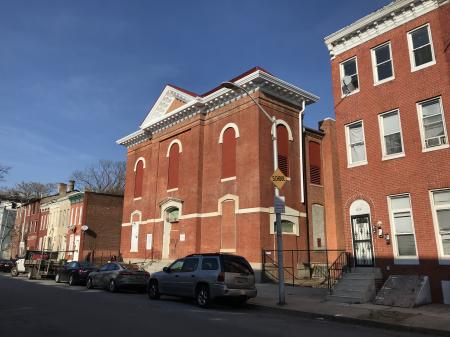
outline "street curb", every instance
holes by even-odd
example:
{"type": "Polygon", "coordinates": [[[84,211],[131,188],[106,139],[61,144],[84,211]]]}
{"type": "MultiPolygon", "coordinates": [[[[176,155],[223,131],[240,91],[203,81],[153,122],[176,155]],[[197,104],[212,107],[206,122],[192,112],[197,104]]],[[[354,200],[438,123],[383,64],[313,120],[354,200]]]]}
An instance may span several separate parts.
{"type": "Polygon", "coordinates": [[[385,322],[351,317],[331,315],[329,314],[322,314],[311,312],[285,308],[268,306],[260,304],[248,303],[247,306],[262,309],[276,313],[283,313],[292,316],[299,316],[307,318],[328,320],[350,324],[355,324],[361,326],[365,326],[388,329],[407,332],[431,334],[433,335],[446,336],[450,337],[450,331],[442,330],[420,327],[416,327],[385,322]]]}

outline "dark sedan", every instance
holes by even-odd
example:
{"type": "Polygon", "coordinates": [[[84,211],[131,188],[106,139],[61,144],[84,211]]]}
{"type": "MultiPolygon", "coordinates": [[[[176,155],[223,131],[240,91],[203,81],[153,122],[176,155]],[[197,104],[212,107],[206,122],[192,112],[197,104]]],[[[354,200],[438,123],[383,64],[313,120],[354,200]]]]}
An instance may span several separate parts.
{"type": "Polygon", "coordinates": [[[56,283],[63,282],[67,282],[71,286],[77,284],[86,284],[88,277],[90,273],[97,270],[97,268],[87,262],[80,262],[74,261],[68,263],[59,269],[56,274],[55,279],[56,283]]]}
{"type": "Polygon", "coordinates": [[[5,272],[10,272],[15,263],[14,262],[13,260],[0,260],[0,271],[5,272]]]}
{"type": "Polygon", "coordinates": [[[138,265],[113,262],[110,262],[100,267],[99,271],[90,273],[86,285],[88,289],[97,287],[109,290],[109,291],[114,292],[124,288],[133,288],[144,292],[145,291],[150,274],[149,273],[139,269],[138,265]]]}

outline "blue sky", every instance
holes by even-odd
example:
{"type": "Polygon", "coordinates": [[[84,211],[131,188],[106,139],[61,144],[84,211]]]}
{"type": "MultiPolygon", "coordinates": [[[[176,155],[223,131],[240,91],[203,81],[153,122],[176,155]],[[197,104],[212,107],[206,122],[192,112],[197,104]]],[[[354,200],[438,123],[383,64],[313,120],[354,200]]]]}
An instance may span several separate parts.
{"type": "Polygon", "coordinates": [[[115,144],[115,140],[136,130],[167,82],[198,93],[206,92],[221,82],[234,77],[254,66],[259,65],[278,77],[320,96],[320,102],[307,107],[305,121],[308,126],[316,127],[318,120],[334,115],[332,102],[329,57],[322,38],[386,4],[389,0],[293,1],[282,0],[176,1],[95,1],[91,0],[73,1],[14,1],[0,3],[0,164],[13,167],[4,185],[10,186],[22,180],[48,182],[66,181],[72,172],[100,159],[125,160],[125,149],[115,144]]]}

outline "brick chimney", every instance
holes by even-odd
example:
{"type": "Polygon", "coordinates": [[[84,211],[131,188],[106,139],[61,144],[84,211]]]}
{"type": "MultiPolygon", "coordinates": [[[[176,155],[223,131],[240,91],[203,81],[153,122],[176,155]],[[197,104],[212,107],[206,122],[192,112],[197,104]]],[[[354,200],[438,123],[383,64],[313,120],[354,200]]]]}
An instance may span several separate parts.
{"type": "Polygon", "coordinates": [[[59,196],[65,196],[66,194],[67,189],[67,185],[64,183],[60,183],[59,182],[58,187],[59,196]]]}
{"type": "Polygon", "coordinates": [[[74,191],[75,181],[73,180],[69,180],[67,191],[68,192],[72,192],[74,191]]]}

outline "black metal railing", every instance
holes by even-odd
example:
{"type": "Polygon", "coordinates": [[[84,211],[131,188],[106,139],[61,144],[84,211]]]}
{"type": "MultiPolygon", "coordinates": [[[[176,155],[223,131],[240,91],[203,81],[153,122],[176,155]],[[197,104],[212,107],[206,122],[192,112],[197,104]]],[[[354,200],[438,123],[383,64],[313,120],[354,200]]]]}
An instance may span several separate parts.
{"type": "Polygon", "coordinates": [[[342,252],[338,257],[332,264],[328,270],[328,290],[331,295],[334,287],[339,280],[345,272],[351,272],[351,254],[348,252],[342,252]]]}
{"type": "MultiPolygon", "coordinates": [[[[285,284],[325,288],[329,288],[330,271],[330,261],[334,261],[331,265],[337,268],[339,263],[335,264],[336,260],[345,252],[342,250],[283,250],[284,272],[285,284]]],[[[278,258],[276,250],[263,250],[262,263],[262,276],[263,281],[267,281],[278,282],[278,258]]],[[[338,272],[333,272],[336,277],[338,272]]]]}

